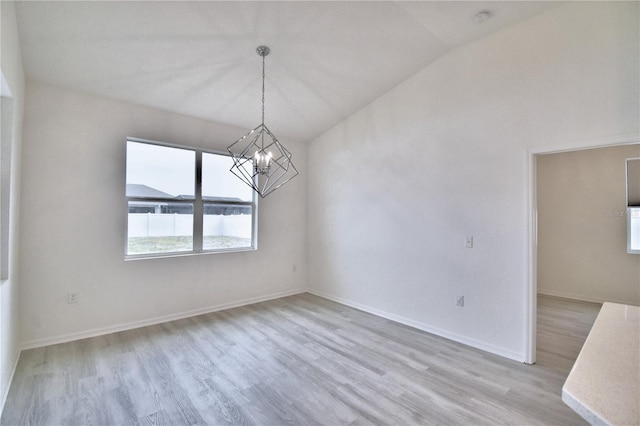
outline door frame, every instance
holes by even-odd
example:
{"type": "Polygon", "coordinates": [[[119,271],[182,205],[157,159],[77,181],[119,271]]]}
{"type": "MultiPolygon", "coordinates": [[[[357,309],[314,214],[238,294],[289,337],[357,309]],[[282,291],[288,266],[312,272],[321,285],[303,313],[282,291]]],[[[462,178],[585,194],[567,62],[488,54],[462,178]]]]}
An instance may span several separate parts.
{"type": "Polygon", "coordinates": [[[635,144],[640,142],[640,132],[620,135],[554,144],[527,149],[527,223],[528,243],[527,247],[528,253],[528,263],[525,308],[526,312],[525,319],[525,363],[532,364],[536,363],[537,300],[537,242],[538,228],[537,205],[537,177],[536,173],[537,155],[548,154],[597,148],[635,144]]]}

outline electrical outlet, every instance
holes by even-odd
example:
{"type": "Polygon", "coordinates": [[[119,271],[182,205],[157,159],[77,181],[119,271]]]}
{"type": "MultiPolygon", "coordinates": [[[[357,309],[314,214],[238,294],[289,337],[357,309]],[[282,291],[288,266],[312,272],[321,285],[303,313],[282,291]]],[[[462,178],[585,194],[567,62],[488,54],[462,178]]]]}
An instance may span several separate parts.
{"type": "Polygon", "coordinates": [[[473,248],[474,241],[473,240],[473,236],[467,236],[465,239],[465,247],[468,248],[473,248]]]}
{"type": "Polygon", "coordinates": [[[68,292],[67,296],[67,300],[69,304],[73,304],[78,302],[78,293],[76,292],[68,292]]]}
{"type": "Polygon", "coordinates": [[[460,307],[464,307],[464,296],[457,296],[456,299],[456,306],[460,307]]]}

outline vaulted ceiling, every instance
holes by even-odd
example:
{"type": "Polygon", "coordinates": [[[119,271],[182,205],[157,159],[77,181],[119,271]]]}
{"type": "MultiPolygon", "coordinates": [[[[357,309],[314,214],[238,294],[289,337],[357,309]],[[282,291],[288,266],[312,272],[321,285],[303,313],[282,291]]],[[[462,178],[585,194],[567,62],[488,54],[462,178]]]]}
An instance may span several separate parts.
{"type": "Polygon", "coordinates": [[[266,59],[266,124],[280,138],[310,141],[452,49],[557,6],[557,2],[517,1],[511,2],[453,1],[377,2],[299,1],[276,2],[160,1],[24,1],[17,4],[18,27],[25,71],[29,79],[249,129],[260,123],[261,59],[254,50],[261,44],[269,46],[272,52],[266,59]],[[480,24],[473,19],[480,11],[489,11],[490,19],[480,24]]]}

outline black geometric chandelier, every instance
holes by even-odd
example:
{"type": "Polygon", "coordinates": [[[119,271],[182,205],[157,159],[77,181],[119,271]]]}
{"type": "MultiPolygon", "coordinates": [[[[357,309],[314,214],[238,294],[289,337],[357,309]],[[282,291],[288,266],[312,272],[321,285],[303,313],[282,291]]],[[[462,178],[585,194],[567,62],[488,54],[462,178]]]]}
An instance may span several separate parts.
{"type": "Polygon", "coordinates": [[[264,122],[265,100],[265,57],[271,52],[267,46],[260,46],[255,50],[262,58],[262,120],[261,124],[243,136],[227,148],[233,159],[234,163],[230,171],[251,187],[263,198],[283,185],[299,173],[291,161],[292,155],[278,140],[266,126],[264,122]]]}

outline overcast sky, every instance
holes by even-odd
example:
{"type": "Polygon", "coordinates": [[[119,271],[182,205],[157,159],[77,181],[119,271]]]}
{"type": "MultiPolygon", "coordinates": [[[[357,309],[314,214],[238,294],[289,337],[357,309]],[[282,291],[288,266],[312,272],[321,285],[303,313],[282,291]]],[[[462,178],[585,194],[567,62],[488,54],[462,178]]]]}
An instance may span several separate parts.
{"type": "MultiPolygon", "coordinates": [[[[141,184],[172,195],[195,195],[195,152],[187,149],[174,148],[129,141],[127,145],[127,162],[126,171],[128,184],[141,184]]],[[[252,195],[250,187],[229,171],[233,163],[230,157],[203,153],[203,196],[240,197],[246,200],[251,200],[252,195]]]]}

